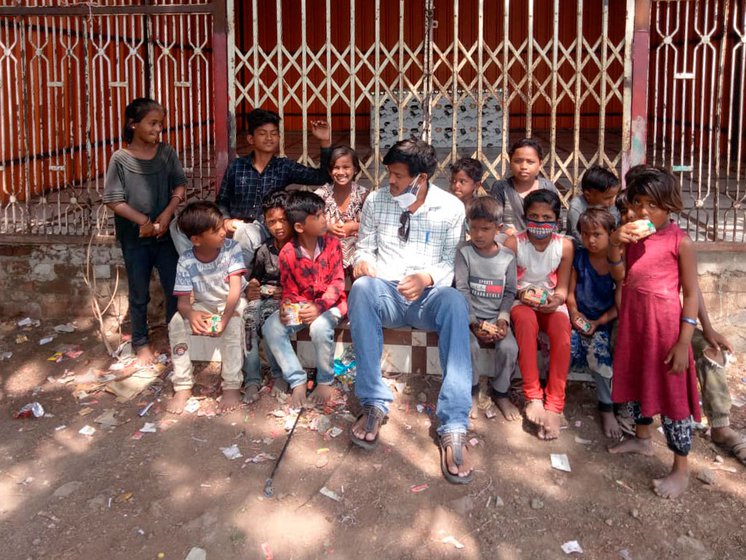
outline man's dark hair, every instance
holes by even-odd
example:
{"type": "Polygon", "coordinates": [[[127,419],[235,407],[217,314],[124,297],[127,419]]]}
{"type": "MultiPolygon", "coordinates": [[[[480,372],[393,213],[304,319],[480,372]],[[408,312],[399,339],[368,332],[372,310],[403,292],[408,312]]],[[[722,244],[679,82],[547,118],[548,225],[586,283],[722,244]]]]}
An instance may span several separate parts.
{"type": "Polygon", "coordinates": [[[347,156],[351,157],[352,163],[355,170],[353,178],[357,177],[361,170],[359,158],[356,152],[350,147],[346,145],[339,145],[332,148],[329,160],[329,167],[328,169],[330,173],[337,160],[343,157],[347,156]]]}
{"type": "Polygon", "coordinates": [[[601,208],[590,208],[581,214],[578,221],[577,226],[578,233],[582,233],[583,229],[587,228],[600,226],[610,234],[615,230],[615,219],[608,210],[601,208]]]}
{"type": "Polygon", "coordinates": [[[224,217],[217,205],[209,201],[195,201],[189,203],[184,209],[178,217],[177,224],[180,230],[189,238],[193,236],[200,235],[205,232],[218,229],[223,223],[224,217]]]}
{"type": "Polygon", "coordinates": [[[544,203],[549,205],[558,219],[560,218],[561,206],[561,201],[557,193],[547,189],[539,189],[528,194],[524,200],[524,218],[527,213],[530,206],[536,203],[544,203]]]}
{"type": "Polygon", "coordinates": [[[540,143],[536,140],[532,138],[524,138],[515,142],[510,148],[508,152],[510,159],[518,149],[525,148],[532,148],[537,153],[539,160],[543,159],[543,149],[540,143]]]}
{"type": "Polygon", "coordinates": [[[267,124],[273,124],[279,127],[280,121],[281,120],[279,114],[273,111],[262,109],[253,109],[247,116],[248,127],[247,131],[249,135],[253,135],[257,128],[267,124]]]}
{"type": "Polygon", "coordinates": [[[123,140],[129,145],[134,139],[134,132],[132,127],[143,120],[148,113],[155,110],[165,114],[165,109],[155,100],[148,98],[136,98],[126,106],[124,116],[124,123],[122,131],[123,140]]]}
{"type": "Polygon", "coordinates": [[[402,163],[406,165],[410,176],[413,177],[423,173],[427,174],[428,180],[433,174],[437,166],[437,159],[435,149],[429,144],[422,140],[411,138],[397,142],[391,147],[383,159],[383,165],[390,165],[396,163],[402,163]]]}
{"type": "Polygon", "coordinates": [[[482,163],[478,159],[464,157],[457,160],[452,164],[450,166],[451,173],[454,174],[458,173],[459,171],[463,171],[474,183],[481,182],[484,170],[482,163]]]}
{"type": "Polygon", "coordinates": [[[658,207],[669,212],[678,213],[683,210],[683,202],[681,196],[679,183],[670,171],[662,167],[646,166],[641,169],[637,166],[629,170],[625,177],[627,184],[627,199],[632,203],[637,196],[649,196],[658,207]]]}
{"type": "Polygon", "coordinates": [[[285,208],[286,215],[291,227],[298,223],[303,224],[308,216],[317,214],[320,210],[324,210],[325,204],[321,197],[312,192],[306,191],[294,191],[289,194],[285,208]]]}
{"type": "Polygon", "coordinates": [[[619,179],[609,170],[598,165],[594,165],[586,170],[581,180],[581,187],[582,191],[594,190],[601,192],[605,192],[620,184],[619,179]]]}
{"type": "Polygon", "coordinates": [[[469,221],[479,219],[483,219],[494,223],[499,226],[503,221],[503,207],[496,199],[490,196],[483,196],[475,199],[470,202],[467,208],[467,218],[469,221]]]}
{"type": "Polygon", "coordinates": [[[288,197],[288,193],[283,190],[277,190],[270,193],[263,198],[262,205],[262,211],[265,215],[270,210],[278,208],[286,209],[288,197]]]}

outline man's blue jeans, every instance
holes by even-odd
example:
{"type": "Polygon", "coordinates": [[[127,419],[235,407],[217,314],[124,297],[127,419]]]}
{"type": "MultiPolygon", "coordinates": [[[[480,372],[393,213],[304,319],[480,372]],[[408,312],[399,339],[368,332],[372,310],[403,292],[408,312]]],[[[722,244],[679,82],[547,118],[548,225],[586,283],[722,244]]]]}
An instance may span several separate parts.
{"type": "Polygon", "coordinates": [[[333,362],[334,358],[334,331],[342,317],[338,308],[334,307],[320,315],[309,325],[304,324],[291,326],[282,324],[279,315],[281,309],[272,314],[265,322],[262,329],[266,344],[274,357],[291,389],[307,382],[307,374],[301,365],[293,348],[289,337],[292,332],[296,332],[309,327],[311,339],[316,352],[316,383],[322,385],[330,385],[334,380],[333,362]]]}
{"type": "Polygon", "coordinates": [[[443,381],[438,399],[436,413],[440,423],[437,433],[458,432],[466,433],[471,402],[472,368],[469,337],[468,303],[456,289],[449,287],[437,287],[427,288],[417,301],[409,302],[397,290],[397,282],[362,276],[353,283],[348,302],[352,338],[357,357],[357,368],[355,390],[362,405],[372,404],[387,413],[389,404],[393,401],[393,396],[381,376],[381,357],[383,349],[383,328],[394,328],[408,326],[427,331],[436,331],[439,336],[439,355],[443,373],[443,381]]]}

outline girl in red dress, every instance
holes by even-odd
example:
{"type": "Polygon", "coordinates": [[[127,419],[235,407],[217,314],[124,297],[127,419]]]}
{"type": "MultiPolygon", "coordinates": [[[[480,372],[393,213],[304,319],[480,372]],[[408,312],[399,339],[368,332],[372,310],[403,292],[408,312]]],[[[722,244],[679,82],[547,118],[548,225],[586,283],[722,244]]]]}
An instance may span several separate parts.
{"type": "Polygon", "coordinates": [[[698,299],[696,255],[692,240],[670,218],[670,213],[682,212],[683,206],[677,181],[667,170],[639,165],[626,174],[627,197],[638,220],[624,225],[612,235],[609,259],[617,280],[624,279],[619,317],[619,330],[613,363],[614,377],[612,396],[613,402],[628,403],[635,420],[635,436],[610,449],[613,454],[630,452],[653,455],[651,440],[653,416],[659,414],[668,447],[675,455],[670,475],[653,481],[654,491],[663,498],[677,498],[687,489],[689,476],[687,457],[692,443],[692,418],[699,420],[700,414],[697,381],[691,349],[691,338],[697,323],[698,299]],[[683,294],[683,308],[679,298],[680,290],[683,294]]]}

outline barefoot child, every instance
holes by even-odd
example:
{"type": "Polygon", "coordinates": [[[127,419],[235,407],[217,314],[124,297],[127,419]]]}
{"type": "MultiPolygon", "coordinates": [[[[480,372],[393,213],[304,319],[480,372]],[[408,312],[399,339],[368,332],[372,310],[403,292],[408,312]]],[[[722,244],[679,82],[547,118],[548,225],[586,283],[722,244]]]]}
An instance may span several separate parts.
{"type": "Polygon", "coordinates": [[[178,256],[169,231],[169,224],[179,204],[184,201],[187,181],[175,150],[159,140],[165,117],[165,109],[154,100],[139,97],[126,107],[122,137],[127,146],[116,151],[110,160],[104,190],[103,201],[115,214],[116,237],[122,249],[128,280],[129,313],[132,325],[132,345],[141,366],[152,363],[155,357],[149,344],[147,317],[150,284],[153,268],[157,269],[164,292],[166,307],[166,322],[170,321],[176,311],[176,298],[172,296],[178,256]]]}
{"type": "Polygon", "coordinates": [[[347,146],[339,146],[332,149],[329,164],[329,172],[333,182],[314,191],[325,201],[325,212],[327,220],[328,233],[338,238],[341,243],[343,254],[343,265],[350,273],[354,257],[363,204],[368,191],[356,183],[355,179],[360,172],[360,164],[356,152],[347,146]]]}
{"type": "Polygon", "coordinates": [[[592,208],[580,215],[577,224],[582,240],[582,245],[576,249],[571,274],[567,305],[573,329],[571,336],[572,367],[581,369],[590,368],[594,378],[602,427],[606,437],[619,439],[622,435],[621,428],[617,422],[611,397],[612,363],[610,339],[613,322],[617,316],[615,301],[615,283],[610,273],[610,266],[614,264],[608,260],[609,235],[615,230],[614,218],[606,209],[592,208]]]}
{"type": "Polygon", "coordinates": [[[526,229],[523,210],[524,206],[524,200],[529,193],[539,190],[548,190],[558,194],[558,190],[552,182],[540,175],[543,152],[542,148],[538,141],[530,138],[524,138],[513,144],[509,151],[511,175],[507,178],[496,182],[492,189],[492,194],[504,207],[503,228],[504,233],[511,235],[526,229]]]}
{"type": "Polygon", "coordinates": [[[635,222],[624,225],[611,236],[611,261],[619,261],[624,246],[626,268],[619,319],[619,332],[615,347],[613,401],[629,404],[636,422],[636,438],[627,440],[609,450],[613,453],[634,452],[652,456],[652,416],[659,414],[668,446],[675,456],[670,475],[653,481],[654,491],[663,498],[677,498],[688,488],[689,471],[687,458],[692,442],[692,417],[699,421],[700,414],[696,375],[691,347],[692,336],[697,323],[698,295],[696,256],[692,241],[670,218],[670,212],[680,212],[683,207],[678,184],[670,172],[657,168],[649,167],[645,169],[636,169],[632,177],[627,176],[627,196],[638,219],[649,220],[655,230],[635,222]],[[680,289],[683,293],[683,307],[679,298],[680,289]]]}
{"type": "MultiPolygon", "coordinates": [[[[292,237],[292,231],[285,212],[288,194],[284,191],[276,191],[265,197],[263,204],[264,223],[270,235],[269,239],[256,250],[251,270],[250,279],[246,293],[248,304],[244,312],[246,335],[246,352],[243,365],[244,379],[244,391],[243,402],[249,404],[258,400],[262,379],[262,372],[259,354],[259,340],[263,324],[270,315],[279,309],[282,292],[280,283],[279,260],[279,253],[282,248],[292,237]]],[[[274,358],[265,345],[265,354],[269,363],[273,379],[272,395],[286,394],[288,387],[274,358]]]]}
{"type": "Polygon", "coordinates": [[[222,213],[214,203],[206,201],[189,203],[177,220],[179,229],[188,236],[193,246],[179,258],[174,293],[178,299],[178,311],[169,324],[169,340],[174,368],[172,380],[175,392],[166,409],[173,414],[181,413],[187,400],[192,396],[193,367],[188,348],[189,333],[220,337],[222,365],[222,396],[220,406],[221,411],[231,410],[239,404],[244,343],[244,325],[242,314],[247,301],[242,297],[246,286],[244,261],[240,247],[235,241],[227,239],[222,213]]]}
{"type": "Polygon", "coordinates": [[[450,183],[450,192],[460,200],[466,206],[477,198],[488,195],[482,185],[482,177],[484,172],[484,168],[481,162],[477,159],[464,157],[459,159],[450,165],[451,176],[450,183]]]}
{"type": "Polygon", "coordinates": [[[580,216],[589,208],[597,208],[608,210],[614,219],[614,227],[620,226],[620,216],[615,203],[621,187],[619,179],[608,169],[596,165],[589,168],[585,171],[581,180],[581,186],[582,192],[573,196],[570,202],[567,215],[567,234],[573,238],[576,248],[582,243],[581,235],[577,227],[580,216]]]}
{"type": "MultiPolygon", "coordinates": [[[[498,202],[492,197],[483,197],[474,200],[466,210],[472,239],[458,245],[455,260],[455,285],[468,301],[470,309],[469,320],[472,333],[472,355],[481,347],[495,347],[495,369],[491,373],[495,403],[505,418],[510,421],[519,418],[519,411],[509,400],[508,392],[511,380],[515,372],[518,347],[510,327],[510,310],[516,295],[516,271],[515,256],[513,252],[495,241],[495,237],[502,222],[502,210],[498,202]]],[[[479,373],[473,364],[472,397],[478,391],[479,373]]]]}
{"type": "Polygon", "coordinates": [[[542,189],[529,194],[524,201],[526,230],[507,240],[505,245],[517,254],[517,278],[519,299],[513,305],[511,316],[519,349],[519,365],[523,380],[523,391],[527,401],[526,416],[528,420],[539,426],[539,439],[549,440],[558,438],[565,397],[565,389],[570,359],[570,322],[565,304],[569,288],[569,281],[573,257],[573,246],[570,239],[556,233],[561,204],[558,194],[546,189],[542,189]],[[550,362],[546,389],[541,388],[537,358],[537,339],[540,329],[548,334],[550,345],[550,362]],[[528,299],[525,294],[533,292],[542,296],[537,299],[528,299]]]}
{"type": "Polygon", "coordinates": [[[316,387],[311,396],[313,402],[319,404],[327,401],[332,395],[334,347],[334,329],[347,312],[347,302],[344,290],[344,274],[341,245],[337,238],[326,233],[327,229],[323,200],[316,194],[297,190],[289,195],[285,213],[296,236],[280,250],[279,262],[282,290],[282,308],[270,316],[265,323],[263,330],[266,342],[282,370],[283,376],[292,390],[292,404],[295,409],[306,405],[307,376],[291,346],[289,335],[308,326],[316,354],[316,387]]]}

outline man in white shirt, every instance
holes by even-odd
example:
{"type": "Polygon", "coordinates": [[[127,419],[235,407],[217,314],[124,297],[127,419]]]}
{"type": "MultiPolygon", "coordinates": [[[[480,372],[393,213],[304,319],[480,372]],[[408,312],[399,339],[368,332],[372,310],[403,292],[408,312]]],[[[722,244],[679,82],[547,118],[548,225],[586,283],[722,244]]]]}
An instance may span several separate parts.
{"type": "Polygon", "coordinates": [[[434,148],[421,140],[409,139],[396,143],[383,158],[389,174],[389,183],[369,195],[363,207],[354,269],[355,281],[350,292],[349,311],[352,337],[357,356],[356,393],[364,410],[351,430],[351,440],[358,446],[372,450],[377,443],[380,426],[384,423],[393,395],[381,377],[382,329],[409,326],[422,330],[438,332],[440,359],[444,374],[436,411],[440,424],[441,469],[449,482],[465,484],[473,479],[473,471],[467,450],[466,434],[471,403],[471,367],[468,306],[462,295],[452,286],[456,246],[463,239],[465,208],[456,197],[428,182],[438,164],[434,148]]]}

